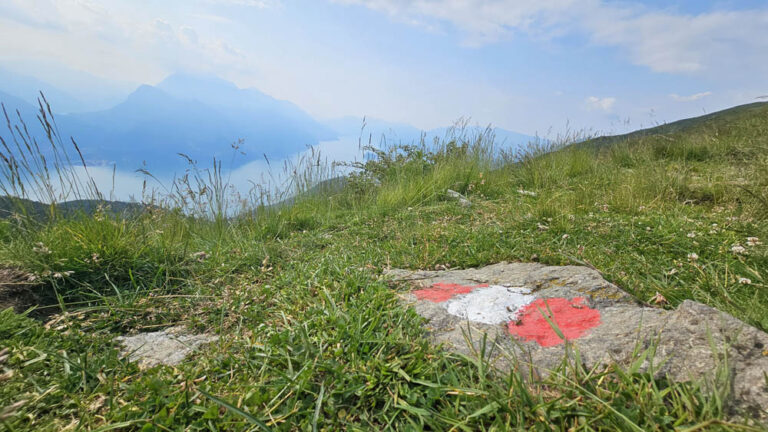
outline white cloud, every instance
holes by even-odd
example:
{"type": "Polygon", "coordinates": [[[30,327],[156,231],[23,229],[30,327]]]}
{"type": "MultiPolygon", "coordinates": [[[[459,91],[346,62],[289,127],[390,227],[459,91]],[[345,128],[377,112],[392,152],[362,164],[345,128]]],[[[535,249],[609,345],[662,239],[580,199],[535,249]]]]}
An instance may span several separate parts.
{"type": "Polygon", "coordinates": [[[595,96],[591,96],[585,99],[588,109],[593,110],[600,110],[606,112],[610,112],[616,102],[616,98],[612,97],[608,97],[600,98],[595,96]]]}
{"type": "MultiPolygon", "coordinates": [[[[243,52],[212,32],[202,33],[188,25],[180,25],[170,20],[150,16],[151,12],[143,9],[123,10],[121,5],[108,9],[90,0],[12,0],[0,7],[0,53],[8,59],[43,58],[114,80],[153,82],[176,70],[192,70],[215,73],[221,70],[246,69],[250,66],[243,52]]],[[[272,1],[225,0],[251,6],[265,7],[277,3],[272,1]]]]}
{"type": "Polygon", "coordinates": [[[467,42],[474,44],[491,42],[521,34],[537,38],[548,39],[571,34],[586,35],[595,45],[616,47],[623,51],[632,62],[658,72],[676,73],[742,71],[746,68],[754,73],[768,72],[768,58],[764,54],[768,48],[768,8],[734,11],[714,11],[694,15],[675,13],[668,10],[653,10],[636,2],[609,3],[599,0],[557,0],[547,1],[525,0],[332,0],[338,3],[361,5],[384,12],[405,22],[416,19],[420,21],[432,20],[449,24],[466,33],[467,42]]]}
{"type": "Polygon", "coordinates": [[[706,97],[711,95],[713,92],[707,91],[686,96],[682,96],[677,94],[670,94],[670,98],[678,102],[689,102],[699,100],[706,97]]]}

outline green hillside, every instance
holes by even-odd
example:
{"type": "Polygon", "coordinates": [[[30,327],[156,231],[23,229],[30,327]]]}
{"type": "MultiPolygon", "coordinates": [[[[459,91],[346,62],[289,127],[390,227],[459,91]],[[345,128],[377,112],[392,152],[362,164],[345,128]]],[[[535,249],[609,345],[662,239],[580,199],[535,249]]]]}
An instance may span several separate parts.
{"type": "Polygon", "coordinates": [[[83,213],[87,215],[92,215],[97,212],[101,208],[113,214],[127,216],[140,213],[144,210],[145,206],[141,204],[116,201],[105,202],[97,199],[77,200],[68,201],[54,204],[52,209],[50,205],[27,199],[0,197],[0,218],[9,218],[15,215],[21,215],[40,220],[46,220],[50,218],[51,214],[65,218],[78,216],[78,213],[83,213]]]}
{"type": "Polygon", "coordinates": [[[742,105],[709,114],[677,121],[621,135],[605,136],[592,139],[582,144],[587,146],[602,147],[628,141],[636,141],[644,137],[665,135],[681,133],[691,133],[696,134],[704,132],[711,134],[715,134],[741,127],[750,127],[743,122],[753,122],[757,123],[764,122],[768,112],[768,102],[759,102],[750,104],[742,105]]]}
{"type": "MultiPolygon", "coordinates": [[[[0,425],[8,430],[447,430],[758,430],[762,427],[727,410],[728,383],[673,383],[615,365],[588,372],[572,361],[542,382],[526,382],[518,371],[496,372],[477,357],[460,356],[431,345],[420,317],[397,302],[397,293],[407,287],[390,285],[380,277],[384,268],[428,269],[473,267],[504,261],[589,265],[641,301],[670,309],[689,298],[719,308],[765,331],[768,325],[768,104],[754,104],[633,134],[574,145],[533,148],[524,158],[494,156],[489,135],[458,135],[435,148],[411,147],[385,150],[344,181],[335,181],[325,194],[313,189],[290,202],[235,217],[191,218],[176,210],[154,208],[131,218],[103,212],[44,221],[0,221],[0,262],[17,278],[0,286],[24,287],[54,301],[45,305],[47,323],[7,309],[0,316],[0,375],[0,425]],[[117,356],[115,335],[180,325],[220,335],[220,339],[178,366],[143,370],[117,356]],[[473,205],[463,208],[445,194],[448,188],[466,195],[473,205]]],[[[189,206],[205,207],[211,196],[198,189],[180,191],[189,206]]]]}

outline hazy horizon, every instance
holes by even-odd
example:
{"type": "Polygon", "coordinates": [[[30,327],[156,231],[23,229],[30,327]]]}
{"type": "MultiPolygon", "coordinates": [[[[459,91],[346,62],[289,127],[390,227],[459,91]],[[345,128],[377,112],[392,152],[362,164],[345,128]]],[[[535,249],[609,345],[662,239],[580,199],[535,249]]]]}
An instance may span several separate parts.
{"type": "Polygon", "coordinates": [[[117,164],[126,185],[134,185],[132,172],[150,158],[158,169],[175,170],[176,152],[202,160],[232,154],[228,147],[242,137],[247,156],[231,170],[251,179],[263,174],[259,161],[295,159],[308,147],[323,148],[330,161],[360,157],[353,122],[367,116],[374,140],[386,132],[409,141],[424,131],[439,131],[464,117],[480,128],[490,124],[517,146],[533,135],[548,137],[574,130],[608,134],[621,133],[760,100],[768,91],[764,82],[768,67],[768,4],[754,0],[660,2],[656,1],[554,0],[549,2],[496,0],[430,0],[415,2],[400,0],[210,0],[153,2],[114,0],[0,0],[0,91],[33,103],[37,91],[45,91],[62,120],[62,133],[83,143],[87,158],[111,173],[110,164],[117,164]],[[180,75],[200,78],[173,87],[167,80],[180,75]]]}

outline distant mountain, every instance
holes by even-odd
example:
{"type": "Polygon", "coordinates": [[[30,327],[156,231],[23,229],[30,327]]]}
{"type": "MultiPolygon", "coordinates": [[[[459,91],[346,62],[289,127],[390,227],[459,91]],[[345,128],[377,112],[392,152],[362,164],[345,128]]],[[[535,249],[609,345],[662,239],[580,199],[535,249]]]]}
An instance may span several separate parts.
{"type": "Polygon", "coordinates": [[[275,99],[254,89],[239,89],[232,83],[216,78],[177,74],[171,76],[156,86],[143,85],[130,94],[125,101],[107,110],[58,116],[61,132],[75,137],[89,163],[99,165],[116,163],[121,169],[136,169],[145,166],[155,173],[167,173],[184,168],[184,163],[177,153],[182,153],[208,166],[213,156],[229,162],[235,154],[230,145],[241,139],[245,140],[238,150],[246,154],[235,159],[235,167],[266,154],[273,158],[281,158],[303,150],[324,140],[335,139],[334,132],[316,121],[292,103],[275,99]]]}
{"type": "MultiPolygon", "coordinates": [[[[140,203],[116,201],[106,201],[87,199],[85,200],[75,200],[58,203],[53,206],[53,210],[58,217],[70,217],[80,215],[93,215],[99,208],[110,214],[127,217],[139,214],[150,206],[140,203]]],[[[40,221],[45,221],[50,218],[52,209],[51,205],[28,199],[0,196],[0,220],[10,218],[16,215],[25,216],[40,221]]]]}
{"type": "Polygon", "coordinates": [[[60,112],[69,112],[81,109],[85,104],[72,95],[36,78],[19,74],[0,68],[0,83],[2,83],[2,91],[27,103],[32,105],[41,92],[45,95],[50,104],[60,112]]]}
{"type": "MultiPolygon", "coordinates": [[[[34,118],[37,112],[37,107],[36,107],[22,99],[7,93],[0,91],[0,102],[4,107],[11,120],[15,120],[16,116],[15,112],[18,110],[24,120],[28,123],[34,121],[34,118]]],[[[5,124],[5,119],[2,117],[2,123],[5,124]]],[[[5,127],[0,128],[4,132],[5,127]]]]}
{"type": "Polygon", "coordinates": [[[47,77],[53,81],[14,71],[13,65],[5,64],[0,64],[0,90],[26,101],[34,106],[41,90],[44,94],[57,113],[68,113],[93,111],[106,109],[113,106],[123,100],[138,85],[122,81],[116,81],[95,76],[83,71],[65,67],[59,64],[43,61],[31,65],[27,63],[26,68],[32,68],[42,77],[47,77]]]}
{"type": "Polygon", "coordinates": [[[229,82],[216,77],[181,74],[173,74],[163,81],[156,87],[177,98],[205,103],[219,110],[238,114],[231,119],[236,122],[242,122],[244,126],[252,128],[256,127],[264,131],[281,130],[283,134],[292,129],[299,129],[319,140],[329,140],[337,138],[335,132],[329,128],[317,122],[313,118],[291,102],[276,99],[253,88],[241,89],[229,82]]]}
{"type": "MultiPolygon", "coordinates": [[[[213,76],[185,74],[173,74],[156,85],[142,85],[110,108],[96,111],[63,113],[56,101],[64,105],[77,105],[74,99],[67,101],[69,95],[41,81],[0,71],[0,78],[11,77],[20,86],[2,94],[6,82],[0,80],[0,98],[11,111],[19,108],[28,125],[36,124],[37,107],[33,104],[39,87],[44,91],[56,115],[58,128],[66,144],[70,136],[76,140],[88,164],[99,166],[117,165],[118,170],[131,170],[146,168],[154,174],[165,177],[183,171],[187,164],[178,154],[183,153],[207,168],[214,156],[228,167],[235,168],[265,156],[273,160],[285,158],[324,142],[334,142],[337,148],[352,148],[357,144],[363,122],[360,117],[347,117],[320,123],[293,103],[276,99],[253,88],[242,89],[230,82],[213,76]],[[240,139],[244,140],[236,152],[231,146],[240,139]]],[[[379,145],[382,135],[390,142],[418,143],[423,131],[410,125],[368,118],[363,134],[366,139],[370,135],[374,144],[379,145]]],[[[495,128],[496,140],[509,148],[526,144],[533,137],[495,128]]],[[[428,142],[435,137],[444,137],[448,128],[439,128],[424,132],[428,142]]],[[[470,127],[470,133],[481,132],[483,127],[470,127]]]]}

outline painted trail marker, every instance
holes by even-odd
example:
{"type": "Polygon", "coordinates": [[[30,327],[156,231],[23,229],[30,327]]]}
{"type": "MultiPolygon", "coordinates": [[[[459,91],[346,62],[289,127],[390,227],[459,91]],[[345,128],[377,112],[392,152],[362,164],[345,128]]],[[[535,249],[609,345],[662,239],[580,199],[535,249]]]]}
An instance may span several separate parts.
{"type": "Polygon", "coordinates": [[[750,417],[768,420],[768,385],[763,374],[768,374],[768,335],[726,314],[697,302],[685,301],[675,310],[665,310],[643,306],[625,292],[602,278],[598,272],[584,267],[571,266],[553,267],[530,263],[502,263],[476,269],[435,271],[389,270],[384,275],[394,282],[409,283],[414,288],[401,299],[424,317],[433,340],[452,350],[475,356],[485,334],[496,349],[486,350],[497,368],[518,368],[523,371],[534,369],[537,375],[544,375],[560,363],[565,353],[566,341],[579,350],[581,360],[588,368],[610,363],[627,364],[633,360],[633,351],[656,344],[655,374],[680,381],[714,377],[723,350],[727,349],[732,383],[732,410],[750,417]],[[713,352],[710,340],[715,342],[717,352],[713,352]]]}
{"type": "Polygon", "coordinates": [[[589,330],[600,325],[600,312],[587,306],[583,297],[577,297],[572,299],[561,298],[539,299],[526,306],[521,310],[517,319],[508,324],[509,333],[527,341],[534,341],[544,347],[551,347],[562,343],[566,340],[575,340],[586,334],[589,330]]]}

